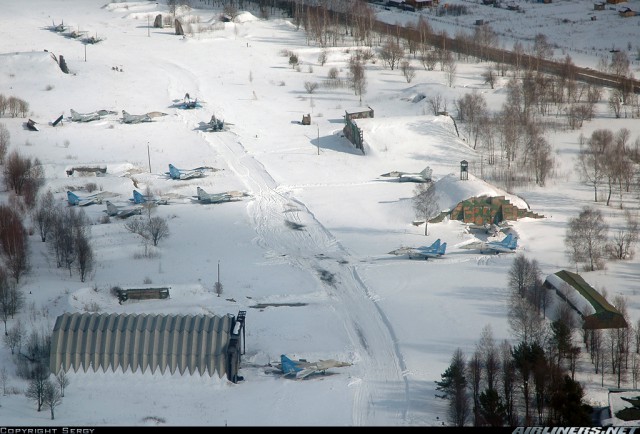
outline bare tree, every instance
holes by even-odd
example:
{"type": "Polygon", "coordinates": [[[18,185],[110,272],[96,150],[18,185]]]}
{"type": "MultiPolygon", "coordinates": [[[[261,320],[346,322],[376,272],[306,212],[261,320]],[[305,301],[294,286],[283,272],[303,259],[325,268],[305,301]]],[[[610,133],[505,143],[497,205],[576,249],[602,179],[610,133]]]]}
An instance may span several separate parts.
{"type": "Polygon", "coordinates": [[[233,2],[226,2],[223,8],[223,13],[228,16],[231,20],[233,22],[238,15],[239,14],[239,10],[238,9],[233,2]]]}
{"type": "Polygon", "coordinates": [[[440,208],[437,199],[435,183],[429,182],[431,183],[418,183],[414,189],[413,207],[417,217],[425,219],[425,236],[428,235],[428,221],[440,212],[440,208]]]}
{"type": "Polygon", "coordinates": [[[360,103],[362,100],[362,96],[366,91],[367,81],[366,81],[364,65],[361,61],[354,57],[351,57],[349,64],[349,71],[351,87],[360,98],[360,103]]]}
{"type": "Polygon", "coordinates": [[[158,246],[159,241],[170,235],[168,224],[166,220],[160,217],[152,217],[148,223],[147,230],[149,238],[152,242],[153,246],[158,246]]]}
{"type": "Polygon", "coordinates": [[[54,385],[48,378],[44,385],[43,398],[43,404],[50,409],[51,420],[55,420],[55,408],[62,403],[62,396],[59,388],[54,385]]]}
{"type": "MultiPolygon", "coordinates": [[[[10,134],[7,128],[4,123],[0,123],[0,165],[4,163],[7,152],[10,145],[10,134]]],[[[0,117],[2,114],[0,110],[0,117]]]]}
{"type": "Polygon", "coordinates": [[[444,60],[443,58],[443,67],[445,74],[447,83],[449,87],[453,87],[455,81],[455,77],[457,69],[457,63],[453,55],[448,51],[444,60]]]}
{"type": "Polygon", "coordinates": [[[432,109],[433,115],[437,115],[439,114],[444,103],[444,101],[442,95],[438,93],[428,99],[428,102],[432,109]]]}
{"type": "Polygon", "coordinates": [[[411,83],[416,74],[415,69],[410,63],[409,61],[405,60],[403,60],[400,64],[400,68],[407,82],[407,83],[411,83]]]}
{"type": "Polygon", "coordinates": [[[495,73],[493,69],[489,67],[485,71],[482,75],[483,80],[484,78],[484,83],[485,83],[489,84],[491,89],[495,89],[494,88],[496,81],[496,77],[495,73]]]}
{"type": "Polygon", "coordinates": [[[499,348],[501,368],[500,372],[501,374],[500,382],[502,386],[502,396],[504,400],[504,404],[505,408],[507,425],[513,426],[517,425],[518,419],[515,407],[515,396],[516,380],[517,376],[515,363],[512,356],[512,348],[508,340],[503,340],[499,348]]]}
{"type": "Polygon", "coordinates": [[[89,230],[89,222],[84,210],[73,207],[60,207],[60,212],[55,214],[55,218],[52,227],[51,235],[52,243],[50,245],[56,256],[57,266],[67,268],[71,277],[73,264],[78,260],[78,252],[75,240],[82,234],[86,236],[89,230]]]}
{"type": "Polygon", "coordinates": [[[640,232],[640,223],[637,217],[632,214],[627,210],[625,210],[625,219],[626,223],[624,227],[619,228],[613,232],[610,243],[608,244],[607,249],[612,257],[619,260],[630,259],[634,258],[634,247],[638,240],[640,232]]]}
{"type": "Polygon", "coordinates": [[[84,231],[76,231],[74,235],[74,246],[76,253],[76,265],[80,278],[81,282],[85,282],[86,277],[93,271],[95,263],[93,249],[89,241],[88,237],[84,231]]]}
{"type": "MultiPolygon", "coordinates": [[[[5,345],[10,349],[12,356],[17,351],[19,354],[25,336],[25,332],[20,321],[17,321],[15,325],[8,332],[5,332],[4,341],[5,345]]],[[[5,325],[6,328],[6,322],[5,325]]]]}
{"type": "Polygon", "coordinates": [[[143,218],[129,220],[125,225],[126,230],[141,236],[145,240],[150,242],[156,247],[160,240],[161,240],[169,235],[169,228],[166,220],[160,217],[153,217],[147,220],[143,218]]]}
{"type": "Polygon", "coordinates": [[[474,426],[479,426],[483,424],[480,418],[480,406],[479,397],[481,392],[482,370],[482,357],[480,351],[476,350],[467,363],[467,373],[469,380],[469,385],[471,389],[472,400],[473,404],[474,426]]]}
{"type": "Polygon", "coordinates": [[[2,369],[0,369],[0,384],[2,387],[2,391],[3,395],[6,395],[8,390],[8,382],[9,376],[6,367],[2,367],[2,369]]]}
{"type": "Polygon", "coordinates": [[[65,390],[68,385],[70,384],[70,380],[63,369],[61,369],[59,373],[56,376],[56,381],[60,389],[60,397],[64,397],[65,390]]]}
{"type": "Polygon", "coordinates": [[[547,325],[535,306],[532,305],[528,299],[523,297],[516,293],[512,293],[509,298],[508,303],[508,322],[512,333],[518,341],[529,344],[532,343],[544,344],[547,337],[547,325]]]}
{"type": "Polygon", "coordinates": [[[33,212],[33,219],[40,235],[42,242],[46,242],[47,236],[51,231],[54,220],[55,204],[54,196],[51,190],[49,190],[42,195],[41,195],[33,212]]]}
{"type": "Polygon", "coordinates": [[[610,130],[604,129],[594,130],[589,140],[580,135],[580,151],[578,157],[577,168],[585,180],[594,187],[594,201],[598,203],[598,187],[602,181],[606,177],[605,154],[606,150],[613,144],[613,134],[610,130]]]}
{"type": "Polygon", "coordinates": [[[294,53],[290,53],[289,58],[289,63],[292,67],[294,70],[299,64],[299,60],[298,56],[294,53]]]}
{"type": "Polygon", "coordinates": [[[388,66],[393,71],[396,67],[404,57],[404,48],[398,43],[397,39],[392,37],[388,37],[380,49],[379,55],[384,65],[388,66]]]}
{"type": "Polygon", "coordinates": [[[500,363],[498,351],[494,339],[492,329],[490,324],[488,324],[483,327],[480,339],[476,347],[482,356],[484,372],[485,372],[486,385],[488,389],[496,389],[498,381],[498,374],[500,370],[500,363]]]}
{"type": "Polygon", "coordinates": [[[328,57],[328,54],[326,50],[322,50],[319,55],[318,58],[318,63],[322,66],[324,66],[327,61],[328,57]]]}
{"type": "Polygon", "coordinates": [[[25,393],[25,396],[37,404],[37,412],[41,411],[42,406],[44,402],[46,385],[48,382],[48,378],[49,374],[46,368],[41,364],[37,364],[34,370],[33,375],[29,382],[28,387],[25,393]]]}
{"type": "Polygon", "coordinates": [[[319,86],[317,82],[310,82],[308,81],[304,83],[304,86],[307,93],[311,94],[315,92],[315,91],[318,87],[319,86]]]}
{"type": "Polygon", "coordinates": [[[570,218],[565,237],[565,244],[567,248],[567,254],[572,261],[577,264],[583,262],[587,263],[586,269],[590,271],[604,268],[604,261],[607,238],[608,226],[604,221],[601,211],[590,207],[584,207],[578,217],[570,218]]]}
{"type": "Polygon", "coordinates": [[[21,276],[29,270],[28,233],[22,222],[22,217],[13,209],[6,205],[0,205],[0,247],[10,276],[14,278],[16,283],[19,283],[21,276]]]}
{"type": "Polygon", "coordinates": [[[468,93],[458,100],[457,104],[460,120],[464,122],[469,139],[470,142],[473,142],[473,149],[476,149],[482,126],[487,121],[488,113],[486,100],[483,95],[474,90],[472,93],[468,93]]]}
{"type": "Polygon", "coordinates": [[[13,316],[12,300],[11,293],[12,282],[9,281],[7,274],[4,267],[0,266],[0,317],[4,324],[4,333],[6,337],[8,335],[7,326],[7,322],[9,318],[13,316]]]}

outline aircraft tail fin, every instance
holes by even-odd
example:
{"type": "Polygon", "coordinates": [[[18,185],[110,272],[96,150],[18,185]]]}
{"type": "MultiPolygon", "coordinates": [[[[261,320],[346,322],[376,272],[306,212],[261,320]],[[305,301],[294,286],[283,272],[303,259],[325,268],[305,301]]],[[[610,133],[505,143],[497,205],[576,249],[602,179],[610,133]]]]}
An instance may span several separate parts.
{"type": "Polygon", "coordinates": [[[440,255],[444,255],[446,250],[447,244],[446,242],[442,244],[438,250],[438,254],[440,255]]]}
{"type": "Polygon", "coordinates": [[[197,196],[199,200],[200,200],[204,199],[207,195],[207,194],[202,188],[198,186],[197,189],[197,196]]]}
{"type": "Polygon", "coordinates": [[[432,169],[428,166],[420,172],[420,176],[421,174],[426,180],[430,180],[431,178],[432,173],[432,169]]]}
{"type": "Polygon", "coordinates": [[[434,251],[438,251],[440,249],[441,245],[441,240],[439,237],[438,239],[434,241],[434,243],[428,248],[434,251]]]}
{"type": "Polygon", "coordinates": [[[172,179],[180,179],[180,170],[170,163],[169,164],[169,174],[172,179]]]}
{"type": "Polygon", "coordinates": [[[77,195],[70,191],[67,191],[67,193],[68,203],[71,205],[77,205],[80,203],[80,199],[77,195]]]}
{"type": "Polygon", "coordinates": [[[141,193],[134,189],[133,192],[133,199],[134,203],[139,204],[145,203],[146,201],[145,197],[141,193]]]}
{"type": "Polygon", "coordinates": [[[298,367],[294,361],[290,359],[285,355],[281,355],[281,362],[282,370],[285,375],[296,375],[298,371],[299,373],[302,369],[298,367]]]}
{"type": "Polygon", "coordinates": [[[111,216],[115,216],[118,214],[118,210],[116,206],[109,201],[106,201],[106,203],[107,215],[111,216]]]}
{"type": "Polygon", "coordinates": [[[513,242],[513,236],[511,233],[507,235],[501,242],[505,247],[509,247],[510,248],[513,242]]]}
{"type": "Polygon", "coordinates": [[[517,243],[518,239],[517,237],[513,237],[512,241],[509,244],[509,248],[513,250],[515,250],[517,247],[517,243]]]}

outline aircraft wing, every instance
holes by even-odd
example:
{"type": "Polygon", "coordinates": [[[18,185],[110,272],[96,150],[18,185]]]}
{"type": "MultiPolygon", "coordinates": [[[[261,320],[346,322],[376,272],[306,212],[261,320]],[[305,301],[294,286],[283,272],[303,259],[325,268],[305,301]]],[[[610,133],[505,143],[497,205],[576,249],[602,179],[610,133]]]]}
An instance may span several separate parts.
{"type": "Polygon", "coordinates": [[[101,202],[102,201],[98,198],[82,198],[84,199],[80,199],[77,204],[79,206],[86,206],[94,204],[100,204],[101,202]]]}
{"type": "Polygon", "coordinates": [[[304,379],[310,375],[314,373],[318,372],[318,369],[311,367],[309,367],[297,372],[296,377],[296,379],[304,379]]]}
{"type": "Polygon", "coordinates": [[[400,177],[405,174],[406,174],[406,172],[396,171],[393,171],[379,175],[382,177],[400,177]]]}
{"type": "Polygon", "coordinates": [[[192,170],[190,171],[181,171],[179,177],[180,180],[185,180],[197,178],[204,177],[204,172],[199,170],[192,170]]]}
{"type": "Polygon", "coordinates": [[[459,244],[458,248],[472,250],[487,250],[488,243],[477,240],[478,241],[473,241],[469,243],[460,245],[459,244]]]}
{"type": "Polygon", "coordinates": [[[428,181],[420,174],[404,174],[399,177],[399,182],[415,182],[419,183],[426,182],[428,181]]]}
{"type": "Polygon", "coordinates": [[[324,371],[330,368],[344,367],[353,365],[351,363],[347,362],[338,361],[333,359],[328,359],[330,360],[321,360],[315,364],[317,369],[318,370],[324,371]]]}

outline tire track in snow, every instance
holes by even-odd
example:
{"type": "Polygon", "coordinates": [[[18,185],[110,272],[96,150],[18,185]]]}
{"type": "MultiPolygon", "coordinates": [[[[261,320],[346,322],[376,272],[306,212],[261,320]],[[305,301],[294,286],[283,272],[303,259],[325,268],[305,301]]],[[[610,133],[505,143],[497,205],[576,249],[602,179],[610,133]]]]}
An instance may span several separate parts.
{"type": "Polygon", "coordinates": [[[302,202],[291,196],[289,188],[279,187],[260,162],[250,155],[232,133],[216,133],[205,138],[225,161],[230,170],[240,178],[254,198],[246,207],[255,226],[258,244],[267,251],[275,252],[275,256],[286,257],[291,265],[317,275],[322,271],[333,277],[333,283],[325,286],[330,295],[332,306],[343,320],[345,329],[352,343],[362,357],[355,365],[359,371],[360,377],[354,393],[353,422],[354,426],[370,426],[396,424],[400,425],[409,420],[409,384],[404,374],[406,367],[390,322],[371,295],[368,288],[360,278],[355,265],[349,254],[307,208],[302,202]],[[404,405],[391,408],[404,408],[399,414],[390,414],[386,402],[397,400],[399,395],[404,397],[404,405]],[[305,226],[303,231],[287,228],[285,220],[290,220],[305,226]]]}

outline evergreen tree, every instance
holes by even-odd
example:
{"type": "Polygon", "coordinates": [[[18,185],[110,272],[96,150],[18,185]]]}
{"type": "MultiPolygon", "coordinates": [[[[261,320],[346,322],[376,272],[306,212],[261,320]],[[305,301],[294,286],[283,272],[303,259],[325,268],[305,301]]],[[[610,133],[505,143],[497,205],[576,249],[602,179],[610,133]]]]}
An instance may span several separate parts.
{"type": "Polygon", "coordinates": [[[564,375],[564,381],[557,385],[558,386],[552,394],[550,401],[550,406],[554,415],[556,420],[551,421],[555,424],[561,426],[590,426],[592,422],[590,416],[592,408],[583,402],[584,392],[579,382],[572,380],[568,375],[564,375]]]}
{"type": "Polygon", "coordinates": [[[487,425],[492,427],[503,426],[506,420],[507,415],[506,408],[500,396],[496,390],[488,388],[479,395],[480,415],[487,425]]]}
{"type": "Polygon", "coordinates": [[[441,376],[441,380],[436,382],[436,390],[442,393],[440,395],[436,394],[436,397],[448,400],[449,409],[448,410],[448,419],[450,423],[460,427],[464,426],[468,419],[471,411],[470,400],[467,391],[467,380],[465,375],[466,361],[461,349],[457,348],[452,357],[451,364],[441,376]]]}

